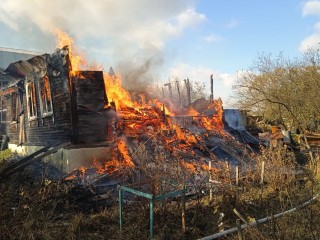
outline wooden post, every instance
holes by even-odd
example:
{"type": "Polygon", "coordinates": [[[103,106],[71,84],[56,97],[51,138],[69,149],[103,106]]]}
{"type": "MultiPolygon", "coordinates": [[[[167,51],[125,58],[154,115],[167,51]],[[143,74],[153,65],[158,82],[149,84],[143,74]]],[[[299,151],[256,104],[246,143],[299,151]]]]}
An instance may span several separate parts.
{"type": "Polygon", "coordinates": [[[188,105],[192,104],[191,103],[191,92],[190,81],[187,77],[187,79],[184,79],[186,87],[188,100],[188,105]]]}
{"type": "Polygon", "coordinates": [[[186,214],[185,199],[185,191],[183,191],[182,196],[182,230],[184,235],[186,232],[186,216],[185,212],[186,214]]]}
{"type": "Polygon", "coordinates": [[[260,183],[261,187],[260,192],[260,201],[262,201],[263,189],[264,183],[264,179],[265,165],[265,161],[262,161],[261,170],[261,179],[260,183]]]}
{"type": "Polygon", "coordinates": [[[220,212],[218,222],[218,226],[219,232],[223,232],[224,230],[224,213],[220,212]]]}
{"type": "Polygon", "coordinates": [[[236,169],[236,186],[239,186],[239,167],[237,164],[236,169]]]}
{"type": "Polygon", "coordinates": [[[150,199],[150,239],[153,240],[154,238],[153,239],[154,235],[154,199],[152,199],[154,198],[150,199]]]}
{"type": "Polygon", "coordinates": [[[180,92],[179,81],[176,81],[176,86],[178,94],[179,100],[180,105],[181,103],[181,99],[180,92]]]}
{"type": "Polygon", "coordinates": [[[245,224],[248,224],[248,222],[236,208],[234,208],[233,211],[245,224]]]}
{"type": "Polygon", "coordinates": [[[209,200],[211,201],[213,197],[212,186],[212,176],[211,172],[212,168],[212,162],[210,159],[209,164],[209,189],[210,187],[209,192],[209,200]]]}
{"type": "Polygon", "coordinates": [[[236,221],[236,225],[238,234],[238,238],[239,240],[243,240],[243,238],[241,226],[240,219],[237,219],[236,221]]]}
{"type": "Polygon", "coordinates": [[[260,183],[262,186],[264,182],[264,178],[265,166],[265,161],[262,161],[261,166],[261,178],[260,183]]]}
{"type": "Polygon", "coordinates": [[[123,223],[122,218],[122,191],[120,187],[118,191],[119,195],[118,197],[119,205],[119,218],[120,232],[122,232],[122,227],[123,223]]]}
{"type": "Polygon", "coordinates": [[[231,163],[230,165],[228,161],[226,161],[226,167],[229,180],[230,186],[231,187],[232,186],[231,171],[232,170],[231,167],[231,163]]]}

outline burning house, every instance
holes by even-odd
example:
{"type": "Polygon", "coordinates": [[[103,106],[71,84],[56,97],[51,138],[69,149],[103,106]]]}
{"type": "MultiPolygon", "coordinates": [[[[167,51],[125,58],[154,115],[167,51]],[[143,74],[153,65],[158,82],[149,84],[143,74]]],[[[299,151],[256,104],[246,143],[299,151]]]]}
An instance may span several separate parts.
{"type": "MultiPolygon", "coordinates": [[[[167,189],[176,189],[167,179],[173,179],[177,183],[187,183],[192,180],[205,181],[211,161],[213,169],[218,169],[221,162],[227,161],[231,164],[238,165],[243,161],[247,147],[240,144],[236,138],[243,140],[243,132],[238,132],[232,136],[225,127],[222,99],[199,99],[185,107],[179,102],[175,107],[173,99],[168,103],[152,97],[146,98],[143,94],[139,94],[140,100],[133,100],[129,92],[122,88],[120,77],[113,73],[105,74],[101,71],[75,71],[71,51],[68,47],[63,47],[50,54],[39,55],[12,63],[0,73],[1,91],[1,110],[6,113],[3,122],[3,134],[9,137],[9,148],[28,156],[26,161],[20,160],[21,166],[8,167],[3,172],[4,177],[32,163],[30,154],[37,160],[43,157],[68,175],[67,179],[80,176],[92,179],[95,174],[101,174],[105,177],[112,175],[122,176],[123,183],[129,175],[131,183],[138,182],[146,188],[146,181],[150,191],[157,192],[167,181],[167,189]],[[33,156],[40,151],[44,152],[40,157],[33,156]],[[50,155],[45,152],[51,153],[58,152],[50,155]]],[[[95,181],[101,179],[100,175],[95,181]]]]}
{"type": "MultiPolygon", "coordinates": [[[[62,49],[58,49],[52,54],[45,54],[32,57],[27,60],[22,60],[12,63],[4,70],[0,74],[1,90],[2,134],[9,137],[9,148],[23,154],[28,154],[48,145],[53,145],[57,143],[70,142],[73,149],[67,148],[60,150],[56,155],[59,160],[59,165],[62,171],[69,171],[80,165],[86,165],[84,161],[103,154],[103,150],[108,144],[108,134],[113,132],[108,130],[108,109],[104,108],[108,104],[102,71],[83,71],[73,72],[69,57],[68,46],[62,49]]],[[[51,161],[55,159],[53,154],[51,161]]]]}

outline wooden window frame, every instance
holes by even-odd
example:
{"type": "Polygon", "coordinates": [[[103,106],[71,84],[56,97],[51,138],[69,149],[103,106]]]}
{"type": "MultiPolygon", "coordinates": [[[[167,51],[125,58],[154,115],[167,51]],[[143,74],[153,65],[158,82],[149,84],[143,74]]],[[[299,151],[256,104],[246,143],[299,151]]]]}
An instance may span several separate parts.
{"type": "Polygon", "coordinates": [[[17,93],[16,92],[12,92],[10,97],[11,103],[11,123],[17,123],[18,121],[18,109],[16,108],[18,108],[17,104],[18,106],[18,97],[19,97],[17,93]]]}
{"type": "Polygon", "coordinates": [[[34,79],[31,81],[26,80],[26,89],[27,105],[28,119],[31,120],[37,119],[37,107],[36,90],[36,85],[34,79]],[[31,92],[30,89],[30,85],[31,87],[31,92]]]}
{"type": "Polygon", "coordinates": [[[45,76],[39,79],[38,84],[38,90],[40,106],[40,113],[42,117],[52,116],[53,114],[52,92],[51,89],[50,80],[47,74],[45,76]],[[45,83],[45,81],[47,81],[47,85],[45,83]],[[46,87],[46,85],[47,86],[47,90],[46,87]],[[49,108],[50,110],[50,111],[48,110],[49,108]],[[49,97],[49,101],[48,99],[49,97]]]}

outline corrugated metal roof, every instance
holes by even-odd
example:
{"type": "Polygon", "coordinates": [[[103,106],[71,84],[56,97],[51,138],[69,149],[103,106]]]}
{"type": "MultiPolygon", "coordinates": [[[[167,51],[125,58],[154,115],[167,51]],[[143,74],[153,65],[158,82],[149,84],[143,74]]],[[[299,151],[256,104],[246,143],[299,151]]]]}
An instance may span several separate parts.
{"type": "Polygon", "coordinates": [[[20,60],[26,60],[38,55],[42,55],[42,53],[31,51],[24,50],[18,49],[6,48],[0,47],[0,69],[6,69],[10,63],[19,61],[20,60]]]}
{"type": "Polygon", "coordinates": [[[25,54],[34,56],[38,55],[42,55],[43,53],[35,51],[32,51],[20,49],[8,48],[0,47],[0,51],[5,52],[17,53],[21,54],[25,54]]]}

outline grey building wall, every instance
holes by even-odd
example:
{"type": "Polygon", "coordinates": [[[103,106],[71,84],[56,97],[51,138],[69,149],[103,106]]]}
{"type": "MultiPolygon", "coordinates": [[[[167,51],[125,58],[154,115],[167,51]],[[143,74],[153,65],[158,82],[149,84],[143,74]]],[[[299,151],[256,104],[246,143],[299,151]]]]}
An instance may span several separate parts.
{"type": "Polygon", "coordinates": [[[224,116],[225,120],[229,125],[230,127],[235,128],[242,127],[246,127],[247,123],[246,119],[246,115],[238,109],[224,109],[224,116]]]}
{"type": "Polygon", "coordinates": [[[2,69],[6,69],[10,63],[16,62],[20,60],[26,60],[31,58],[37,55],[41,55],[43,53],[39,53],[30,51],[16,49],[6,48],[1,48],[0,46],[0,70],[2,69]]]}

